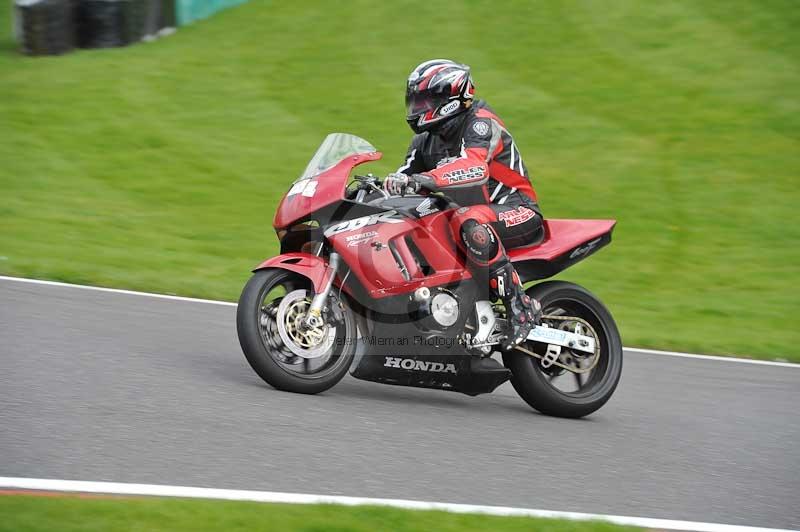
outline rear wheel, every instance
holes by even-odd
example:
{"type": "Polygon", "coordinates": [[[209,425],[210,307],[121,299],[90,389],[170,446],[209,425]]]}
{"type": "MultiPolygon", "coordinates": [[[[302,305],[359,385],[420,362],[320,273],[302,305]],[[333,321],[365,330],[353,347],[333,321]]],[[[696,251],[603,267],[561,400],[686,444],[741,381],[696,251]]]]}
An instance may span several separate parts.
{"type": "Polygon", "coordinates": [[[622,345],[618,330],[610,313],[596,297],[582,287],[571,283],[556,281],[536,285],[526,290],[529,296],[540,301],[543,308],[543,323],[551,327],[594,337],[598,348],[593,354],[563,347],[557,361],[560,365],[543,363],[541,356],[546,353],[547,345],[526,341],[517,349],[504,354],[504,363],[512,372],[511,382],[518,394],[533,408],[545,414],[562,417],[577,418],[590,414],[604,405],[614,392],[621,375],[622,365],[622,345]]]}
{"type": "Polygon", "coordinates": [[[313,292],[308,279],[283,269],[258,270],[243,289],[237,310],[237,331],[241,347],[250,365],[262,379],[277,389],[299,393],[314,394],[328,389],[342,379],[348,370],[355,350],[356,326],[351,312],[339,303],[333,291],[329,297],[328,304],[323,313],[323,325],[316,327],[305,326],[305,318],[313,297],[313,292]]]}

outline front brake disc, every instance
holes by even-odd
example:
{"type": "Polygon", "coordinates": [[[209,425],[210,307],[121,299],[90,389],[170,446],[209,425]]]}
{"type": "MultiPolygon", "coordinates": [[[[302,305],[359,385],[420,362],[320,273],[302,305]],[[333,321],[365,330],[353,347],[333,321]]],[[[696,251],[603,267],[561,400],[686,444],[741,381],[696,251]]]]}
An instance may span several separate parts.
{"type": "Polygon", "coordinates": [[[306,313],[310,305],[310,299],[307,290],[300,289],[290,292],[283,297],[278,307],[276,318],[278,332],[285,346],[294,354],[305,359],[319,358],[329,353],[333,347],[335,336],[336,328],[326,323],[319,327],[309,327],[304,324],[306,313]]]}

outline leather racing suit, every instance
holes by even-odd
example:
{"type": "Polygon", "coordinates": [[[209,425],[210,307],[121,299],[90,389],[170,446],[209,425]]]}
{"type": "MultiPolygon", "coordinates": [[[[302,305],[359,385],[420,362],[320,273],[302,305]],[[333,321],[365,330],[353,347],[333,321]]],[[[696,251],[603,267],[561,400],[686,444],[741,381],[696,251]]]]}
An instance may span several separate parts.
{"type": "Polygon", "coordinates": [[[397,171],[411,176],[426,189],[443,191],[460,206],[451,218],[450,227],[455,241],[467,256],[469,268],[477,280],[487,282],[495,296],[503,299],[512,322],[505,348],[509,348],[523,340],[538,317],[539,306],[523,293],[521,283],[503,248],[520,247],[534,243],[542,233],[542,217],[526,167],[511,135],[500,120],[483,100],[477,100],[467,111],[447,122],[434,131],[427,131],[413,136],[404,164],[397,171]]]}

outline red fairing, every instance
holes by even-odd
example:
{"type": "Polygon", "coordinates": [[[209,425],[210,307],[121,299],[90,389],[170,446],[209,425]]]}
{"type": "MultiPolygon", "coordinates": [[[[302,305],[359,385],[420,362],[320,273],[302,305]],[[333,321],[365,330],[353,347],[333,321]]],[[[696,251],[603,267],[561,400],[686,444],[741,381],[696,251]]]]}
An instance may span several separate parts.
{"type": "Polygon", "coordinates": [[[616,224],[616,220],[583,220],[561,219],[544,220],[545,238],[539,245],[528,247],[511,249],[506,252],[513,263],[529,260],[538,260],[551,261],[582,244],[593,239],[598,238],[610,232],[616,224]]]}
{"type": "Polygon", "coordinates": [[[471,277],[458,253],[454,242],[448,237],[447,222],[450,213],[437,213],[419,220],[397,218],[395,222],[370,225],[329,236],[329,240],[336,251],[351,268],[353,273],[370,296],[377,299],[413,291],[421,286],[437,286],[467,279],[471,277]],[[428,262],[434,273],[426,276],[418,267],[405,238],[411,238],[428,262]],[[404,278],[393,255],[393,248],[408,269],[409,280],[404,278]]]}
{"type": "Polygon", "coordinates": [[[350,173],[354,167],[363,163],[380,159],[383,155],[379,152],[374,152],[349,156],[330,169],[314,177],[297,181],[283,197],[273,219],[273,227],[277,230],[286,228],[307,217],[314,212],[343,199],[345,189],[350,173]]]}
{"type": "Polygon", "coordinates": [[[488,152],[485,148],[474,147],[464,150],[464,156],[451,162],[425,173],[432,176],[435,180],[437,187],[444,188],[451,186],[467,185],[473,183],[479,183],[485,180],[487,176],[488,167],[486,161],[488,152]]]}
{"type": "Polygon", "coordinates": [[[326,261],[320,257],[305,253],[287,253],[266,260],[252,271],[256,271],[267,268],[279,268],[297,273],[302,276],[307,278],[312,282],[315,292],[322,290],[327,282],[327,269],[328,265],[326,261]]]}

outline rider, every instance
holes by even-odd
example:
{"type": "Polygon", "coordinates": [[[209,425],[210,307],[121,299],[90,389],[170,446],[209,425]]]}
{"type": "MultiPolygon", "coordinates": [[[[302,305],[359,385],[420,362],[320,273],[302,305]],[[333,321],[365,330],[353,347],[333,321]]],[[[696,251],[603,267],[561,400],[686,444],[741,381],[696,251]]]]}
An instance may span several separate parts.
{"type": "Polygon", "coordinates": [[[532,327],[540,321],[541,309],[540,304],[525,294],[520,280],[504,249],[530,245],[542,232],[542,218],[526,168],[512,137],[503,123],[483,100],[473,101],[474,90],[469,67],[449,60],[439,59],[424,62],[415,68],[408,77],[406,93],[407,121],[416,134],[412,139],[405,162],[396,172],[387,176],[383,187],[392,194],[403,194],[407,190],[445,191],[460,207],[449,222],[454,239],[466,255],[473,276],[488,284],[495,299],[502,299],[507,311],[509,326],[503,348],[509,349],[525,340],[532,327]]]}

